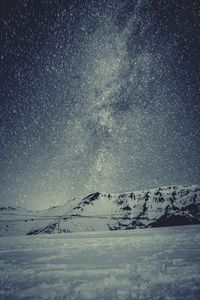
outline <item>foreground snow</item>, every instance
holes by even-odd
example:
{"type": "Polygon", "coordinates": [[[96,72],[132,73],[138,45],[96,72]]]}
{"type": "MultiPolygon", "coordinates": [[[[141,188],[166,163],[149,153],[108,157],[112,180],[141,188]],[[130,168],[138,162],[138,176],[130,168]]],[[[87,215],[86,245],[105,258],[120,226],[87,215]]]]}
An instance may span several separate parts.
{"type": "Polygon", "coordinates": [[[0,237],[0,299],[83,299],[189,299],[187,300],[198,299],[200,292],[200,225],[172,227],[125,231],[100,232],[48,235],[5,237],[0,237]]]}

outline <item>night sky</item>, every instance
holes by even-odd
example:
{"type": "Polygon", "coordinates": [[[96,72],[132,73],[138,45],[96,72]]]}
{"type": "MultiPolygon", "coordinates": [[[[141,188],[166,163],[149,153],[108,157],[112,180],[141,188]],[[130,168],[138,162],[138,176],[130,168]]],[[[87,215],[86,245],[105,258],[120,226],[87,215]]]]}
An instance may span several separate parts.
{"type": "Polygon", "coordinates": [[[200,1],[148,0],[135,1],[125,0],[89,0],[67,1],[61,0],[0,0],[0,172],[0,205],[16,205],[38,209],[60,204],[74,197],[84,196],[93,192],[124,192],[153,187],[180,184],[200,183],[200,32],[200,1]]]}

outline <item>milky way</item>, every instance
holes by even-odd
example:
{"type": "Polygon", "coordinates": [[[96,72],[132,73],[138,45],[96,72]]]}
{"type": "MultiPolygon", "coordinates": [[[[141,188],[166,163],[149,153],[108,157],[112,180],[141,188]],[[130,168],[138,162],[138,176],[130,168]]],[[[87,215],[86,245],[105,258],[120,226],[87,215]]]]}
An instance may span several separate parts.
{"type": "Polygon", "coordinates": [[[56,205],[73,198],[97,191],[102,192],[123,192],[164,185],[190,183],[200,183],[200,121],[200,103],[199,99],[200,85],[200,3],[196,1],[130,1],[126,0],[80,1],[43,1],[10,1],[0,0],[0,99],[1,103],[0,120],[1,204],[27,206],[35,209],[56,205]]]}

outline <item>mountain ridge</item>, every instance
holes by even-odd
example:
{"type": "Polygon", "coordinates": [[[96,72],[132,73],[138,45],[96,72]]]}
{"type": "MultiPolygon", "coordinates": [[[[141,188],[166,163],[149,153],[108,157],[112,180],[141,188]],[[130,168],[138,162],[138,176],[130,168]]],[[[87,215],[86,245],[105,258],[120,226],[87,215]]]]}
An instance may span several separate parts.
{"type": "Polygon", "coordinates": [[[8,207],[0,208],[0,235],[25,234],[29,235],[51,233],[65,233],[87,231],[118,230],[123,230],[141,228],[178,225],[195,224],[200,224],[200,185],[174,185],[161,187],[145,190],[119,194],[109,193],[109,194],[97,192],[91,194],[81,199],[74,199],[62,205],[39,211],[32,211],[20,208],[8,207]]]}

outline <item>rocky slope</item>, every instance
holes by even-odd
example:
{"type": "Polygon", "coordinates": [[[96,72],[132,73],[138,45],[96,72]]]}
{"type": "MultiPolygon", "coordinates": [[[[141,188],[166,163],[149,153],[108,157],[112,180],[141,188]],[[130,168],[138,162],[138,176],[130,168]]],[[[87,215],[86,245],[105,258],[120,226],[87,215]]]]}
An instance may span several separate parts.
{"type": "Polygon", "coordinates": [[[89,231],[112,230],[121,230],[152,227],[194,224],[200,224],[200,187],[196,185],[180,186],[161,187],[149,190],[133,192],[122,194],[110,194],[94,193],[80,200],[74,200],[59,207],[54,207],[44,211],[27,213],[23,211],[23,215],[27,217],[23,219],[20,209],[7,211],[7,221],[5,218],[6,207],[4,210],[0,210],[1,219],[0,228],[0,234],[18,234],[22,233],[33,234],[89,231]],[[16,216],[17,214],[21,221],[16,222],[16,216]],[[4,215],[4,221],[2,218],[4,215]]]}

